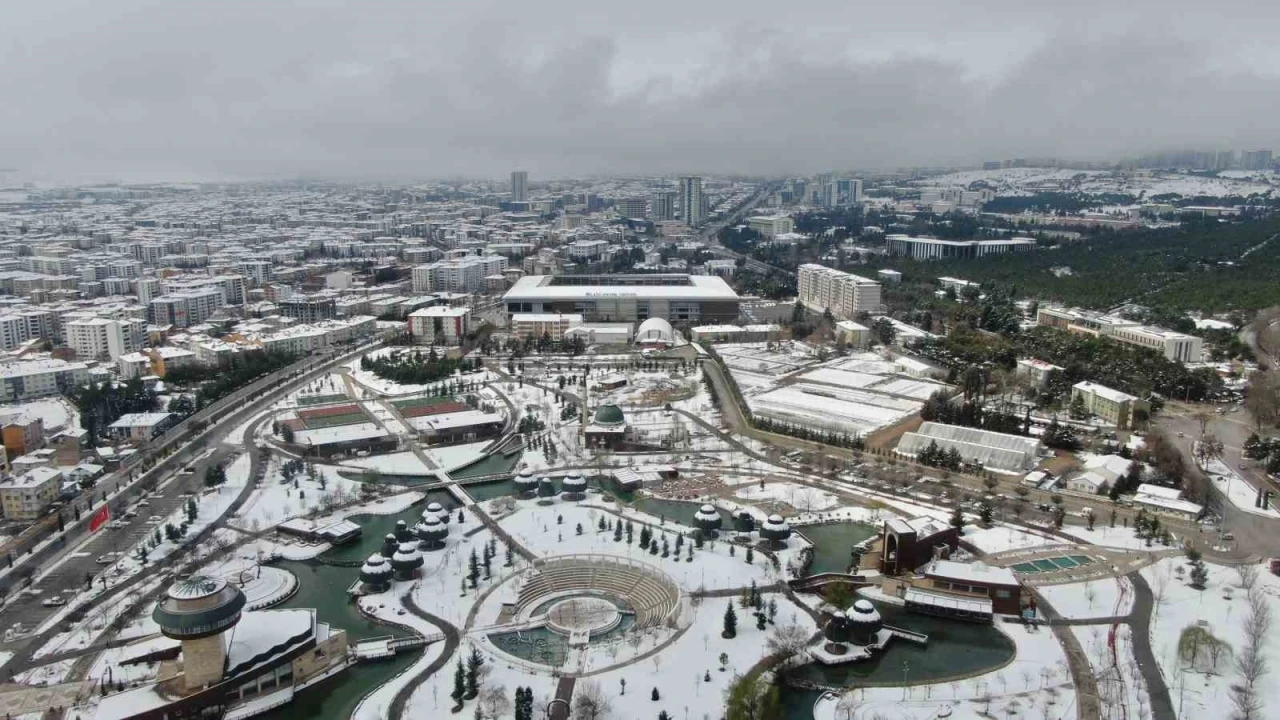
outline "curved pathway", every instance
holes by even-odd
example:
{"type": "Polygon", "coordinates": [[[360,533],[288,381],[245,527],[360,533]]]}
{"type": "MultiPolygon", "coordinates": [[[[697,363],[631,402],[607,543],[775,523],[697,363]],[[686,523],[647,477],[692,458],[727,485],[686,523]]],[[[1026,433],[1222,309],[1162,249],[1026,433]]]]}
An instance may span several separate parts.
{"type": "Polygon", "coordinates": [[[438,627],[444,635],[445,646],[441,654],[434,660],[423,671],[413,678],[395,694],[389,707],[388,718],[406,718],[405,712],[408,702],[412,695],[424,682],[448,663],[460,645],[461,635],[457,628],[443,619],[422,610],[412,599],[412,593],[406,593],[401,599],[406,610],[415,616],[438,627]]]}
{"type": "Polygon", "coordinates": [[[1133,653],[1143,678],[1150,701],[1151,712],[1153,720],[1172,720],[1176,718],[1168,688],[1156,660],[1150,640],[1151,615],[1154,610],[1154,596],[1148,584],[1138,571],[1127,576],[1132,583],[1135,593],[1134,605],[1128,619],[1133,653]]]}

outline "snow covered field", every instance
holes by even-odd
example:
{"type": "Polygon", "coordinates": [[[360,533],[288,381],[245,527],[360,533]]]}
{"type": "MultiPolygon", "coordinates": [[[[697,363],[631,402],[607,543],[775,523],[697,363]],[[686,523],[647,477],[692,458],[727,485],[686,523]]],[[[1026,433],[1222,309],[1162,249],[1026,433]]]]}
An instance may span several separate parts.
{"type": "Polygon", "coordinates": [[[1132,610],[1134,597],[1130,581],[1124,577],[1114,578],[1103,578],[1076,583],[1038,587],[1037,592],[1043,596],[1059,614],[1068,619],[1080,619],[1101,618],[1126,615],[1132,610]]]}
{"type": "Polygon", "coordinates": [[[284,483],[281,458],[273,456],[263,481],[237,513],[231,524],[239,528],[254,531],[272,527],[291,518],[302,516],[322,506],[325,502],[338,503],[359,497],[361,483],[341,477],[336,466],[314,465],[318,478],[314,481],[310,480],[304,471],[292,477],[294,482],[284,483]],[[325,484],[321,488],[321,478],[325,484]]]}
{"type": "Polygon", "coordinates": [[[782,502],[801,512],[817,512],[831,509],[839,505],[839,499],[834,494],[818,489],[791,483],[769,483],[762,488],[758,485],[748,485],[739,489],[735,493],[736,497],[753,502],[775,501],[782,502]]]}
{"type": "Polygon", "coordinates": [[[987,554],[1018,549],[1041,547],[1062,544],[1061,540],[1039,533],[1011,526],[996,525],[989,528],[967,528],[962,538],[987,554]]]}
{"type": "Polygon", "coordinates": [[[340,464],[345,467],[376,470],[381,473],[396,475],[423,475],[428,474],[432,471],[424,465],[413,451],[404,451],[390,454],[377,455],[345,461],[340,464]]]}
{"type": "MultiPolygon", "coordinates": [[[[1174,706],[1182,705],[1182,717],[1191,719],[1224,717],[1231,705],[1231,686],[1240,681],[1233,661],[1244,648],[1246,635],[1244,625],[1249,613],[1249,602],[1236,568],[1206,563],[1208,578],[1202,591],[1190,586],[1187,559],[1179,557],[1167,559],[1140,571],[1151,587],[1155,600],[1151,629],[1151,641],[1158,665],[1175,700],[1174,706]],[[1178,658],[1179,637],[1184,629],[1198,624],[1230,647],[1217,658],[1200,656],[1194,668],[1178,658]],[[1181,578],[1176,571],[1179,566],[1184,570],[1181,578]]],[[[1259,565],[1255,591],[1261,593],[1273,616],[1280,597],[1280,579],[1259,565]]],[[[1267,716],[1280,706],[1280,683],[1274,682],[1276,670],[1271,669],[1259,683],[1263,712],[1267,716]]],[[[1264,657],[1271,662],[1280,657],[1280,635],[1273,630],[1264,636],[1262,648],[1264,657]]]]}

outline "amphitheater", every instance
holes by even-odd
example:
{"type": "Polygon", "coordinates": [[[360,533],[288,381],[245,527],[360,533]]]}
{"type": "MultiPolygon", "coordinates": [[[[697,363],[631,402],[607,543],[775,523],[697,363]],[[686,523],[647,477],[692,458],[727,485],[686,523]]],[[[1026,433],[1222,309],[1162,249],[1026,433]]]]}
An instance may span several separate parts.
{"type": "MultiPolygon", "coordinates": [[[[680,589],[670,577],[651,565],[614,556],[600,555],[567,555],[535,561],[531,576],[520,589],[515,607],[515,617],[531,621],[537,610],[544,609],[550,614],[561,616],[571,612],[578,612],[592,619],[583,621],[593,633],[601,631],[610,615],[599,603],[580,603],[571,606],[554,601],[587,597],[607,600],[617,611],[634,613],[636,630],[659,626],[677,614],[681,596],[680,589]]],[[[563,620],[550,625],[565,625],[563,620]]]]}

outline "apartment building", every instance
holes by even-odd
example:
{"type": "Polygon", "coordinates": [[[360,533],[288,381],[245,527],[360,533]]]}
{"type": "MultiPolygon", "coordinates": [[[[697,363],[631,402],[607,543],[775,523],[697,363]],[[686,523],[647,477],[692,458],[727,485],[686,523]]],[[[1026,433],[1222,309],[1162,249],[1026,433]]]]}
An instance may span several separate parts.
{"type": "Polygon", "coordinates": [[[1092,382],[1084,381],[1072,386],[1072,403],[1080,397],[1087,412],[1121,429],[1128,429],[1132,427],[1150,414],[1150,404],[1131,395],[1092,382]]]}
{"type": "Polygon", "coordinates": [[[282,352],[299,356],[327,348],[336,344],[351,342],[372,336],[376,331],[376,318],[368,315],[323,321],[318,323],[287,328],[263,337],[261,341],[263,349],[269,352],[282,352]]]}
{"type": "Polygon", "coordinates": [[[471,329],[471,309],[463,307],[435,306],[416,310],[408,315],[408,329],[415,343],[444,345],[449,346],[460,345],[471,329]]]}
{"type": "Polygon", "coordinates": [[[278,302],[278,308],[283,316],[294,319],[302,323],[315,323],[336,318],[337,314],[336,300],[332,297],[319,297],[295,296],[278,302]]]}
{"type": "Polygon", "coordinates": [[[445,291],[471,293],[482,293],[486,287],[485,277],[499,275],[507,268],[508,262],[507,258],[500,255],[469,255],[463,257],[443,260],[413,268],[412,273],[412,288],[415,293],[423,293],[445,291]]]}
{"type": "Polygon", "coordinates": [[[583,316],[579,314],[551,313],[524,313],[511,315],[511,333],[517,338],[523,341],[531,338],[536,340],[545,336],[554,341],[561,341],[569,329],[583,324],[583,316]]]}
{"type": "Polygon", "coordinates": [[[177,327],[187,327],[203,323],[219,308],[224,304],[224,293],[222,289],[214,287],[173,292],[156,298],[149,303],[150,319],[155,325],[171,325],[177,327]]]}
{"type": "Polygon", "coordinates": [[[15,402],[31,398],[59,394],[70,394],[78,387],[87,383],[89,378],[87,364],[80,362],[70,362],[54,359],[38,359],[13,362],[0,366],[0,402],[15,402]]]}
{"type": "Polygon", "coordinates": [[[76,357],[84,360],[106,358],[114,361],[124,354],[135,352],[142,346],[146,336],[146,322],[138,318],[125,318],[113,319],[96,317],[78,319],[67,322],[64,327],[67,346],[76,352],[76,357]]]}
{"type": "Polygon", "coordinates": [[[798,300],[810,310],[821,313],[829,309],[836,320],[851,320],[860,312],[876,313],[881,311],[881,285],[878,281],[815,264],[804,264],[798,268],[798,300]]]}
{"type": "Polygon", "coordinates": [[[36,519],[43,515],[57,497],[63,475],[60,471],[47,467],[37,467],[0,483],[0,505],[6,518],[27,521],[36,519]]]}

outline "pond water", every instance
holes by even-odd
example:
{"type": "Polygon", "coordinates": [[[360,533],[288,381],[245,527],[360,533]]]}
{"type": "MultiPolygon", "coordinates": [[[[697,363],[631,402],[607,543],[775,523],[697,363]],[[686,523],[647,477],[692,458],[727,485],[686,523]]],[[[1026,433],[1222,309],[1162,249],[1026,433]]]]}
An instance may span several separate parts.
{"type": "Polygon", "coordinates": [[[846,573],[851,563],[851,547],[877,534],[877,528],[868,524],[847,522],[802,526],[794,529],[814,544],[813,561],[809,570],[809,574],[830,573],[846,573]]]}
{"type": "Polygon", "coordinates": [[[469,478],[500,473],[511,473],[517,467],[523,454],[523,450],[517,450],[505,455],[502,451],[491,453],[471,463],[449,472],[450,477],[462,480],[469,478]]]}
{"type": "MultiPolygon", "coordinates": [[[[373,622],[361,615],[354,604],[348,601],[346,590],[355,578],[356,569],[282,561],[278,566],[293,572],[299,579],[298,593],[277,608],[315,608],[319,620],[346,631],[349,644],[354,644],[363,638],[404,634],[399,629],[373,622]]],[[[391,659],[357,664],[338,676],[299,693],[291,703],[259,717],[268,720],[293,720],[300,717],[315,720],[347,720],[363,695],[370,690],[386,682],[414,662],[420,655],[419,651],[401,653],[391,659]]]]}
{"type": "MultiPolygon", "coordinates": [[[[689,527],[693,527],[693,517],[703,503],[677,501],[646,496],[635,497],[630,506],[638,511],[657,517],[676,522],[689,527]]],[[[732,530],[732,519],[729,513],[717,507],[717,511],[721,517],[723,530],[732,530]]]]}
{"type": "MultiPolygon", "coordinates": [[[[885,651],[869,660],[834,666],[811,663],[793,670],[788,676],[840,687],[860,687],[882,685],[899,685],[905,680],[909,682],[935,682],[999,666],[1014,658],[1015,646],[1012,640],[990,625],[955,621],[910,613],[900,607],[883,603],[875,604],[886,624],[929,635],[927,646],[898,639],[892,640],[885,651]]],[[[1021,625],[1011,627],[1011,632],[1025,632],[1021,625]]],[[[1039,632],[1049,632],[1046,627],[1039,632]]]]}
{"type": "Polygon", "coordinates": [[[385,535],[394,531],[397,520],[404,520],[411,527],[421,520],[421,514],[429,502],[439,502],[446,508],[455,508],[459,506],[458,501],[445,489],[427,491],[426,499],[399,513],[388,515],[354,515],[347,518],[361,526],[362,534],[354,541],[337,546],[324,553],[322,557],[326,559],[341,561],[363,560],[381,548],[385,535]]]}

